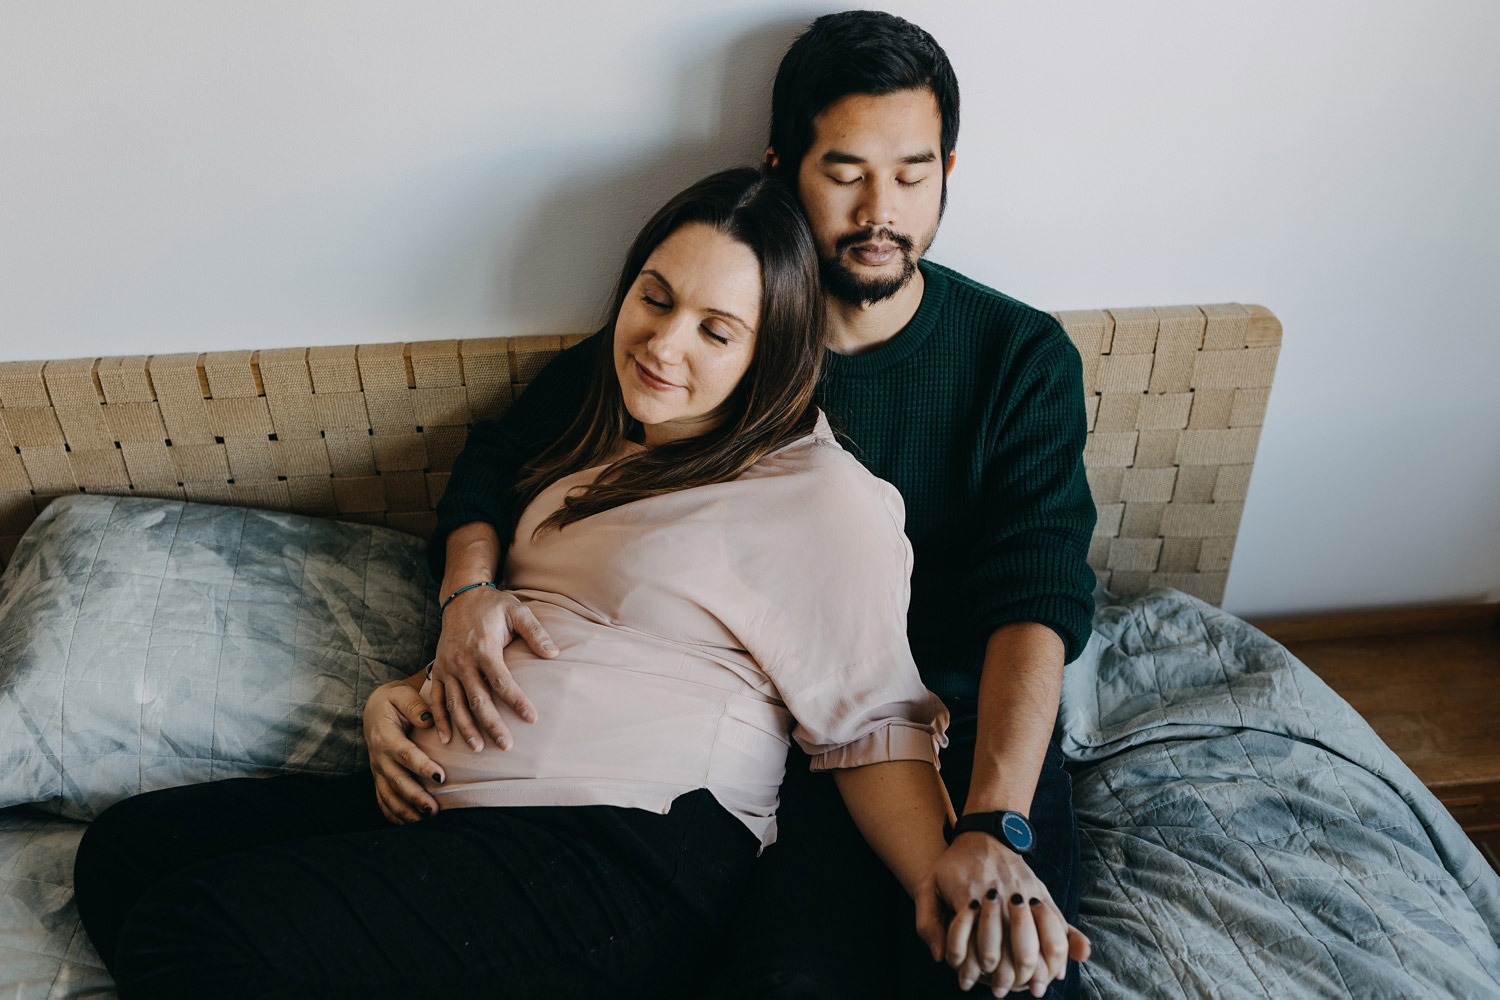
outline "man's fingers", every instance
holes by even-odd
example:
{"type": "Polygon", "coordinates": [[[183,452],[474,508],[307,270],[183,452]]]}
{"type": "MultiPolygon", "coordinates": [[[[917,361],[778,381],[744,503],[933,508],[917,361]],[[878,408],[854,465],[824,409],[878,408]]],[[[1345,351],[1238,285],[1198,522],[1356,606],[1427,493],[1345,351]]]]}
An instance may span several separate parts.
{"type": "Polygon", "coordinates": [[[434,726],[442,744],[449,744],[451,737],[451,723],[447,714],[444,695],[445,686],[443,681],[435,676],[431,678],[429,693],[429,703],[433,718],[434,726]]]}
{"type": "Polygon", "coordinates": [[[515,609],[512,618],[513,633],[521,636],[536,654],[545,658],[550,658],[558,655],[558,649],[546,630],[535,617],[531,610],[523,605],[515,609]]]}
{"type": "Polygon", "coordinates": [[[444,686],[444,703],[450,720],[458,737],[472,750],[477,752],[483,749],[483,740],[469,710],[469,701],[472,695],[455,679],[450,679],[444,686]]]}
{"type": "Polygon", "coordinates": [[[1014,977],[1017,983],[1023,986],[1031,981],[1036,971],[1040,954],[1038,934],[1031,903],[1018,893],[1010,896],[1008,911],[1009,949],[1015,968],[1014,977]]]}
{"type": "MultiPolygon", "coordinates": [[[[491,699],[489,691],[493,691],[503,701],[510,701],[506,696],[507,684],[497,683],[497,675],[491,664],[485,664],[476,681],[472,682],[468,688],[467,706],[476,723],[490,738],[494,745],[503,750],[508,749],[512,742],[511,733],[499,710],[491,699]]],[[[508,679],[509,675],[502,663],[497,674],[508,679]]],[[[509,683],[508,688],[514,688],[514,683],[509,683]]]]}
{"type": "Polygon", "coordinates": [[[981,903],[975,939],[979,967],[984,972],[993,972],[998,968],[1002,952],[1004,923],[1004,909],[1001,903],[998,891],[992,888],[986,894],[981,903]]]}

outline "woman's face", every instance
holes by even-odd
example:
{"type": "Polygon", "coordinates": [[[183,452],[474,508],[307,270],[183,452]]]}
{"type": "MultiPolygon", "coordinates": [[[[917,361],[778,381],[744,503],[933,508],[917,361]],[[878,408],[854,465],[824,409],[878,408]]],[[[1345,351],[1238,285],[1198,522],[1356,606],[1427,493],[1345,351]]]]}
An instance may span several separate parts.
{"type": "Polygon", "coordinates": [[[691,222],[674,231],[649,257],[622,303],[614,330],[614,362],[624,402],[631,415],[643,425],[646,447],[700,435],[724,420],[723,406],[753,360],[762,290],[759,262],[751,249],[710,226],[691,222]]]}

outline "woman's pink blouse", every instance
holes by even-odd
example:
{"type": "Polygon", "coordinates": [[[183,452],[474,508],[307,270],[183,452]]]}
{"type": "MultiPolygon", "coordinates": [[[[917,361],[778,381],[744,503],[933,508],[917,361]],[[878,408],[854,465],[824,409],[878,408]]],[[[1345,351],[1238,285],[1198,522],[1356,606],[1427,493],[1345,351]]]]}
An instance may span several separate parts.
{"type": "Polygon", "coordinates": [[[604,465],[566,477],[541,494],[523,513],[505,565],[505,585],[530,608],[561,650],[556,659],[541,659],[518,639],[505,648],[506,664],[539,713],[531,725],[499,706],[514,739],[511,750],[470,751],[458,737],[443,747],[432,730],[416,730],[414,738],[447,772],[444,784],[424,783],[442,807],[611,804],[666,813],[676,795],[705,787],[767,846],[775,840],[775,814],[790,738],[811,755],[813,769],[845,768],[895,759],[937,762],[937,749],[946,745],[947,710],[920,680],[905,637],[912,550],[902,530],[904,510],[899,494],[840,448],[821,413],[815,432],[768,455],[737,479],[631,503],[569,525],[532,534],[568,491],[595,478],[604,465]]]}

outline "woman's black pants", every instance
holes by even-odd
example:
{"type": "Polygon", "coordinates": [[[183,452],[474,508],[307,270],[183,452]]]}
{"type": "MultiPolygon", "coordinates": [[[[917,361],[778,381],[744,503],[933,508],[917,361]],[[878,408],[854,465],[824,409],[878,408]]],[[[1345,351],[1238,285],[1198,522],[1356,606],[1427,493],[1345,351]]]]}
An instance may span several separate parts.
{"type": "Polygon", "coordinates": [[[369,773],[343,778],[300,776],[227,780],[143,794],[114,805],[90,825],[79,847],[74,888],[83,925],[119,984],[121,1000],[136,998],[533,997],[657,996],[678,982],[726,923],[756,855],[756,838],[704,789],[681,795],[666,815],[613,806],[454,808],[406,826],[391,826],[378,810],[369,773]]]}

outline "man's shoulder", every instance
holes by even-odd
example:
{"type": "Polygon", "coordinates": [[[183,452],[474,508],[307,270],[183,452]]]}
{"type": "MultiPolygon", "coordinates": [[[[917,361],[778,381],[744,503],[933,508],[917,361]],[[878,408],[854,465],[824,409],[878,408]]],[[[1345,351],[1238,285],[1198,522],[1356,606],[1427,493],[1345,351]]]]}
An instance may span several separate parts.
{"type": "Polygon", "coordinates": [[[923,267],[944,280],[947,290],[947,313],[954,325],[966,330],[986,353],[998,351],[1004,354],[1010,366],[1020,362],[1023,366],[1050,358],[1061,364],[1069,348],[1077,351],[1056,317],[951,268],[930,260],[923,260],[923,267]]]}

